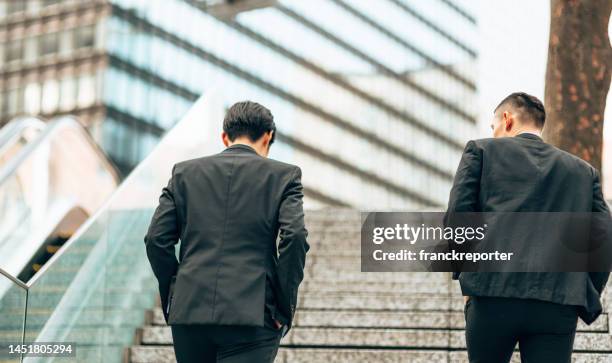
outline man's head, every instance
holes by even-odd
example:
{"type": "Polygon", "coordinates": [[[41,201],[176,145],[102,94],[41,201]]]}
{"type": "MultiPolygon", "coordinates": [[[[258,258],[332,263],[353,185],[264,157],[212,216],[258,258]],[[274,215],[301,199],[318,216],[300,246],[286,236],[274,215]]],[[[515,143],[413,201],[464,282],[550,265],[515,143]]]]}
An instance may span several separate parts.
{"type": "Polygon", "coordinates": [[[543,104],[538,98],[522,92],[517,92],[511,94],[502,100],[495,110],[493,119],[491,125],[493,131],[494,137],[508,137],[515,136],[522,132],[533,132],[540,133],[544,126],[546,114],[543,104]]]}
{"type": "Polygon", "coordinates": [[[249,101],[243,101],[235,104],[228,110],[223,123],[222,139],[225,146],[230,146],[234,144],[245,144],[253,147],[258,154],[267,158],[271,144],[274,142],[276,129],[272,113],[265,107],[257,103],[249,101]]]}

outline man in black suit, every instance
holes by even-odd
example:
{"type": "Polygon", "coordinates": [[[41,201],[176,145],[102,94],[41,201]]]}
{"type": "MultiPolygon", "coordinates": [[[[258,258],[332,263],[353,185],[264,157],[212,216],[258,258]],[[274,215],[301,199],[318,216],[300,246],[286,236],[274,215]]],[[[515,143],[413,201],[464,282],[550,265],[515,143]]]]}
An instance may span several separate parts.
{"type": "MultiPolygon", "coordinates": [[[[602,195],[599,172],[581,159],[545,143],[540,136],[545,120],[545,109],[537,98],[524,93],[513,93],[503,100],[495,110],[492,126],[494,138],[469,141],[462,156],[450,195],[447,216],[456,212],[597,212],[609,218],[609,209],[602,195]]],[[[458,279],[465,299],[466,337],[469,360],[473,363],[499,363],[508,362],[518,342],[522,362],[551,363],[570,362],[578,315],[589,325],[602,311],[600,296],[609,277],[608,272],[527,272],[523,273],[481,272],[462,272],[452,276],[458,279]]],[[[528,241],[535,248],[548,241],[528,241]]]]}
{"type": "Polygon", "coordinates": [[[163,190],[145,239],[147,255],[158,281],[164,318],[171,326],[176,357],[179,363],[196,362],[273,362],[281,338],[291,326],[296,307],[298,288],[302,280],[306,254],[309,248],[304,221],[301,171],[299,167],[266,158],[274,140],[275,126],[271,112],[257,103],[242,102],[231,106],[224,120],[222,138],[227,148],[219,154],[181,162],[174,166],[169,183],[163,190]],[[175,245],[181,240],[178,262],[175,256],[175,245]]]}

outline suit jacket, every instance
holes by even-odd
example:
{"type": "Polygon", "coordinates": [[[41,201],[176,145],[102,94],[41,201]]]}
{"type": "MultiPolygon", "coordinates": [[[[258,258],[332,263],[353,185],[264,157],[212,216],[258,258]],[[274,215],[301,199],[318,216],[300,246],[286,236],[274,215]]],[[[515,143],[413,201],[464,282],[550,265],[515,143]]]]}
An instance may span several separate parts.
{"type": "MultiPolygon", "coordinates": [[[[524,133],[515,137],[474,140],[467,143],[455,177],[449,200],[447,215],[453,212],[597,212],[609,217],[609,209],[603,198],[598,171],[582,160],[546,143],[537,135],[524,133]]],[[[601,312],[600,296],[609,277],[609,272],[552,272],[540,273],[462,272],[454,274],[453,278],[458,278],[464,295],[527,298],[580,306],[580,317],[587,323],[594,321],[601,312]]],[[[527,241],[535,247],[545,241],[527,241]]],[[[557,226],[560,231],[571,226],[557,226]]],[[[551,235],[555,235],[556,231],[551,231],[551,235]]]]}
{"type": "Polygon", "coordinates": [[[250,146],[235,144],[218,154],[178,163],[174,166],[169,183],[163,190],[145,238],[146,252],[158,282],[164,316],[168,324],[195,324],[263,326],[266,306],[274,318],[290,327],[296,310],[298,287],[302,281],[306,254],[309,248],[304,220],[302,198],[301,169],[296,166],[261,157],[250,146]],[[181,240],[178,261],[175,252],[175,244],[181,240]]]}

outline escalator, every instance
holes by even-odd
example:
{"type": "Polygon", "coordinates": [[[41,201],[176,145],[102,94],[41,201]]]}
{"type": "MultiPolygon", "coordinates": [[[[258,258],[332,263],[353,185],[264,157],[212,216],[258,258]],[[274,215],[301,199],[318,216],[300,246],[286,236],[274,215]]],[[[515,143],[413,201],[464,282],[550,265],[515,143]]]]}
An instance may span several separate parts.
{"type": "Polygon", "coordinates": [[[89,135],[77,121],[68,117],[54,119],[47,123],[32,117],[16,119],[0,130],[0,268],[26,283],[61,247],[66,240],[95,212],[117,187],[118,181],[117,172],[89,135]],[[93,185],[97,192],[91,193],[93,185]]]}
{"type": "MultiPolygon", "coordinates": [[[[179,161],[218,151],[223,147],[218,139],[220,133],[215,126],[223,119],[224,109],[221,102],[216,102],[215,97],[201,98],[172,130],[168,132],[153,151],[124,181],[107,201],[57,249],[56,253],[25,282],[19,280],[16,276],[0,269],[0,346],[9,342],[72,342],[76,347],[72,361],[80,362],[123,362],[128,348],[133,342],[136,329],[144,323],[145,311],[155,306],[157,286],[146,257],[143,239],[162,187],[166,185],[173,164],[179,161]]],[[[13,356],[6,361],[46,362],[61,361],[66,358],[17,357],[13,356]]],[[[69,237],[58,231],[57,236],[69,237]]],[[[50,251],[38,250],[42,255],[50,251]]],[[[7,359],[0,353],[0,361],[7,359]]]]}
{"type": "Polygon", "coordinates": [[[30,280],[55,253],[57,253],[64,244],[89,217],[89,213],[80,207],[74,207],[66,213],[51,233],[34,253],[26,265],[17,276],[19,280],[26,282],[30,280]]]}

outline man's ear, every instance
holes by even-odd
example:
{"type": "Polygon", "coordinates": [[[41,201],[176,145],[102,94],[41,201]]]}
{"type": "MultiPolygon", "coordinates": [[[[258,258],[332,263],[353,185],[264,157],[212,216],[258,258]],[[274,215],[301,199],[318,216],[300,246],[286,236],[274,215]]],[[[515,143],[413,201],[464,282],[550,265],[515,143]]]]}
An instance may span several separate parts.
{"type": "Polygon", "coordinates": [[[273,132],[274,131],[272,131],[265,133],[263,136],[262,144],[263,144],[264,149],[269,150],[270,146],[270,141],[272,140],[273,132]]]}
{"type": "Polygon", "coordinates": [[[223,144],[227,147],[229,146],[230,142],[229,138],[227,134],[228,133],[222,132],[221,136],[223,144]]]}
{"type": "Polygon", "coordinates": [[[506,131],[510,131],[512,129],[513,125],[513,116],[510,112],[506,111],[505,110],[502,116],[504,124],[504,127],[506,131]]]}

